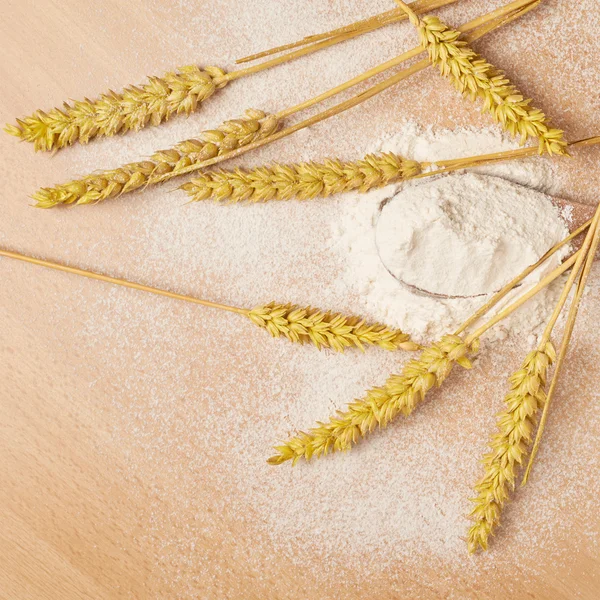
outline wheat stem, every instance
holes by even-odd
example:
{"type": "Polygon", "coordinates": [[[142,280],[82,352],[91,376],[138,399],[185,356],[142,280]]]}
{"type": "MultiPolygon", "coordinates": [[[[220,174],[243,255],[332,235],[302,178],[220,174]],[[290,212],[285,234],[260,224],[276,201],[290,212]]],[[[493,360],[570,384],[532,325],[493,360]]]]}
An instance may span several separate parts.
{"type": "MultiPolygon", "coordinates": [[[[586,240],[590,239],[587,251],[582,252],[582,256],[585,256],[585,261],[579,264],[582,269],[573,300],[572,300],[562,338],[558,357],[548,393],[540,423],[522,484],[524,486],[529,477],[533,463],[537,454],[547,419],[550,403],[553,398],[575,325],[582,297],[597,250],[600,243],[600,204],[595,214],[595,223],[590,228],[586,240]]],[[[566,289],[568,295],[575,280],[578,269],[576,264],[563,290],[563,296],[566,289]]],[[[554,313],[542,339],[546,339],[548,328],[551,332],[557,320],[554,313]]],[[[562,305],[559,314],[564,306],[562,295],[557,305],[562,305]]]]}
{"type": "Polygon", "coordinates": [[[573,331],[585,286],[593,263],[595,252],[598,247],[600,228],[596,231],[595,241],[589,253],[579,282],[576,289],[575,297],[571,305],[565,330],[559,351],[559,357],[556,364],[541,420],[539,425],[534,444],[523,480],[521,485],[525,485],[529,477],[533,463],[538,451],[547,418],[548,409],[555,392],[559,377],[566,355],[573,331]]]}
{"type": "MultiPolygon", "coordinates": [[[[255,65],[226,73],[223,77],[229,81],[241,78],[273,67],[313,53],[317,51],[357,37],[389,23],[401,20],[406,17],[399,15],[395,19],[384,22],[379,22],[376,17],[373,23],[367,26],[359,26],[347,28],[332,36],[328,36],[324,39],[316,40],[310,45],[255,65]]],[[[433,1],[417,2],[416,11],[420,13],[447,5],[457,1],[458,0],[435,0],[433,1]]]]}
{"type": "Polygon", "coordinates": [[[543,289],[545,288],[573,266],[582,253],[580,249],[573,255],[543,278],[539,283],[489,320],[477,329],[466,338],[467,343],[473,340],[478,339],[486,332],[498,323],[509,316],[543,289]]]}
{"type": "Polygon", "coordinates": [[[401,14],[397,9],[393,9],[368,18],[364,19],[342,27],[319,34],[310,35],[294,42],[278,46],[246,56],[236,60],[234,64],[243,64],[291,50],[327,39],[332,39],[341,36],[341,35],[359,30],[363,33],[367,33],[384,26],[406,18],[406,16],[401,14]]]}
{"type": "MultiPolygon", "coordinates": [[[[442,161],[438,161],[434,163],[421,163],[422,168],[434,165],[438,170],[424,172],[414,178],[428,177],[455,171],[503,162],[507,160],[515,160],[535,156],[539,154],[538,147],[527,147],[495,153],[442,161]]],[[[600,135],[572,142],[567,143],[568,148],[583,147],[600,144],[600,135]]]]}
{"type": "Polygon", "coordinates": [[[142,291],[175,299],[181,300],[209,307],[245,315],[248,315],[248,310],[236,307],[213,302],[152,287],[122,279],[105,275],[95,272],[57,263],[28,256],[23,254],[0,249],[0,256],[14,259],[25,262],[76,275],[109,283],[142,291]]]}
{"type": "Polygon", "coordinates": [[[364,30],[355,30],[324,40],[289,53],[252,66],[229,72],[225,76],[228,81],[239,79],[271,68],[301,57],[306,56],[318,51],[334,45],[338,43],[352,39],[362,35],[364,30]]]}
{"type": "MultiPolygon", "coordinates": [[[[334,38],[346,33],[353,32],[359,30],[363,33],[367,33],[393,23],[408,19],[406,15],[398,9],[393,9],[388,11],[324,33],[311,35],[295,42],[276,47],[254,54],[236,60],[236,64],[240,64],[249,62],[288,50],[293,49],[320,41],[324,39],[334,38]]],[[[414,10],[420,13],[434,10],[456,2],[458,0],[417,0],[413,6],[414,10]]]]}
{"type": "MultiPolygon", "coordinates": [[[[410,67],[369,88],[349,99],[298,123],[277,132],[264,139],[252,143],[229,154],[226,158],[235,158],[245,153],[265,145],[284,138],[300,130],[318,123],[328,118],[346,111],[371,98],[405,79],[429,66],[429,59],[423,59],[410,67]]],[[[496,28],[506,24],[532,10],[538,4],[539,0],[518,0],[487,15],[479,18],[464,26],[464,30],[475,23],[479,24],[476,30],[469,34],[465,39],[473,41],[492,31],[496,28]],[[480,25],[486,22],[488,25],[480,25]]],[[[223,161],[226,157],[216,157],[182,169],[177,175],[187,174],[194,172],[223,161]]],[[[176,175],[167,173],[157,179],[157,183],[167,181],[176,175]]]]}
{"type": "Polygon", "coordinates": [[[538,268],[559,250],[568,244],[586,230],[592,224],[592,218],[585,223],[549,250],[535,263],[528,267],[520,274],[508,283],[500,290],[496,293],[479,309],[456,330],[455,334],[459,335],[486,314],[501,300],[516,287],[521,284],[524,279],[538,268]]]}
{"type": "Polygon", "coordinates": [[[540,344],[547,342],[550,338],[557,321],[566,303],[578,273],[581,269],[594,242],[597,230],[600,224],[600,203],[592,219],[591,224],[584,240],[577,260],[571,273],[564,286],[559,299],[540,340],[540,344]]]}
{"type": "Polygon", "coordinates": [[[376,346],[389,351],[403,350],[411,352],[422,348],[410,340],[410,336],[397,329],[390,328],[378,323],[369,323],[365,320],[354,316],[347,316],[337,313],[325,312],[309,307],[304,308],[289,304],[284,305],[273,303],[248,309],[218,303],[153,287],[50,261],[39,259],[19,253],[0,249],[0,256],[14,259],[36,265],[149,293],[239,314],[248,318],[256,325],[266,330],[274,337],[283,336],[295,343],[313,343],[318,349],[329,348],[340,353],[349,347],[354,347],[364,351],[367,346],[376,346]]]}

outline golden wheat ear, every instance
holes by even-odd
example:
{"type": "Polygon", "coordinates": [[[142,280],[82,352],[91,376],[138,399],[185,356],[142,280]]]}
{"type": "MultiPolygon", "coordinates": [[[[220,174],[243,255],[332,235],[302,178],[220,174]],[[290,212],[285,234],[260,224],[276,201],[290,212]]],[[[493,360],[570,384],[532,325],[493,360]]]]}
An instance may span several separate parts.
{"type": "Polygon", "coordinates": [[[277,130],[279,123],[276,118],[261,111],[250,109],[243,118],[227,121],[214,130],[205,131],[197,138],[184,141],[169,149],[159,151],[152,155],[149,160],[126,164],[118,168],[88,175],[81,179],[38,190],[33,196],[38,208],[49,208],[63,204],[90,204],[113,198],[158,182],[166,174],[177,176],[191,165],[218,156],[223,156],[255,141],[267,137],[277,130]]]}
{"type": "Polygon", "coordinates": [[[410,340],[410,336],[399,330],[376,323],[370,324],[358,317],[344,315],[337,313],[324,312],[308,307],[304,308],[289,304],[270,303],[250,310],[247,315],[255,325],[267,330],[274,337],[284,337],[293,342],[314,344],[318,349],[329,348],[342,353],[346,348],[354,347],[364,351],[366,346],[376,346],[389,351],[403,350],[414,351],[421,347],[410,340]]]}
{"type": "Polygon", "coordinates": [[[274,200],[288,200],[294,198],[305,200],[355,190],[364,192],[416,176],[421,172],[421,165],[414,161],[405,159],[393,153],[369,154],[362,159],[352,162],[343,162],[336,159],[328,159],[322,162],[307,162],[292,164],[276,164],[251,170],[220,170],[203,173],[181,187],[193,201],[201,201],[211,198],[218,201],[227,201],[234,202],[245,201],[252,203],[274,200]]]}
{"type": "Polygon", "coordinates": [[[544,405],[546,397],[545,390],[547,371],[556,358],[556,354],[553,345],[548,342],[543,350],[535,350],[527,356],[520,369],[510,377],[510,390],[505,398],[505,409],[498,415],[497,424],[498,431],[491,439],[489,444],[490,450],[483,458],[484,474],[475,487],[476,496],[472,500],[475,505],[470,514],[473,523],[469,529],[467,541],[469,553],[473,553],[480,548],[486,551],[489,537],[500,523],[501,511],[515,486],[515,482],[519,469],[527,455],[537,421],[540,408],[544,405]]]}
{"type": "Polygon", "coordinates": [[[317,423],[317,427],[301,433],[275,448],[278,453],[267,460],[269,464],[278,465],[290,460],[295,464],[302,459],[309,460],[314,457],[324,456],[331,452],[346,451],[378,427],[385,427],[400,414],[408,416],[421,401],[433,386],[440,386],[456,364],[468,369],[472,366],[467,354],[477,351],[477,342],[469,347],[461,336],[447,335],[430,347],[426,348],[417,359],[410,360],[399,375],[391,375],[382,387],[369,390],[364,398],[351,403],[346,410],[335,415],[326,423],[317,423]]]}
{"type": "Polygon", "coordinates": [[[95,137],[108,137],[133,130],[137,131],[149,125],[155,126],[177,114],[190,114],[203,102],[228,83],[225,70],[216,67],[187,66],[159,77],[149,77],[147,84],[128,86],[120,94],[111,90],[94,100],[85,99],[63,104],[61,108],[54,108],[46,112],[39,110],[28,116],[17,120],[15,125],[9,125],[4,129],[7,133],[34,144],[35,151],[55,151],[77,142],[85,144],[95,137]]]}
{"type": "Polygon", "coordinates": [[[525,98],[517,88],[511,84],[504,72],[496,68],[475,52],[461,38],[461,32],[452,29],[437,17],[431,16],[418,17],[404,2],[396,0],[397,4],[408,14],[410,22],[416,27],[422,47],[427,51],[431,64],[438,67],[441,74],[452,82],[458,91],[472,99],[480,98],[483,102],[483,111],[489,113],[512,137],[518,137],[521,145],[525,144],[529,138],[537,139],[540,153],[567,155],[567,143],[564,139],[562,130],[551,127],[544,113],[531,105],[531,100],[525,98]]]}

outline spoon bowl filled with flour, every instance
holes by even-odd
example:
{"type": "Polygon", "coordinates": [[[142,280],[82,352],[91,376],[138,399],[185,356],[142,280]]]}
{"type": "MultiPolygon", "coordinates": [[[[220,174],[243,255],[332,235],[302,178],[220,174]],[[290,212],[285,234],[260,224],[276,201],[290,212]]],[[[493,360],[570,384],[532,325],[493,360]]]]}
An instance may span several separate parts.
{"type": "Polygon", "coordinates": [[[552,199],[545,194],[501,178],[483,174],[465,173],[445,176],[406,186],[393,196],[382,202],[374,229],[375,241],[381,262],[390,274],[401,283],[418,292],[442,298],[465,298],[483,296],[495,292],[527,267],[537,261],[548,249],[567,235],[567,227],[552,199]]]}

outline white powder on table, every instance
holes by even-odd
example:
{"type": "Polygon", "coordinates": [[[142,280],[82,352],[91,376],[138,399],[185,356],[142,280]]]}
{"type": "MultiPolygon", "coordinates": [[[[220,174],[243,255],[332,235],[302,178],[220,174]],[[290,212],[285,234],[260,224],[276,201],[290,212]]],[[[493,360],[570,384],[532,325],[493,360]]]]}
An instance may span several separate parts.
{"type": "MultiPolygon", "coordinates": [[[[422,341],[427,341],[455,328],[495,292],[536,261],[551,247],[568,235],[568,229],[560,211],[543,191],[550,191],[553,177],[550,165],[537,159],[479,168],[477,173],[457,173],[390,186],[365,195],[353,194],[347,200],[341,222],[333,225],[336,246],[345,262],[345,272],[340,284],[358,292],[363,312],[372,318],[400,327],[422,341]]],[[[472,156],[515,146],[493,130],[424,131],[408,124],[401,133],[380,146],[384,149],[420,161],[434,162],[450,157],[472,156]]],[[[529,335],[536,335],[543,325],[548,310],[555,303],[557,288],[553,286],[540,294],[496,329],[494,336],[503,337],[506,332],[529,335]]],[[[526,280],[518,294],[528,289],[559,264],[567,251],[565,247],[526,280]]]]}

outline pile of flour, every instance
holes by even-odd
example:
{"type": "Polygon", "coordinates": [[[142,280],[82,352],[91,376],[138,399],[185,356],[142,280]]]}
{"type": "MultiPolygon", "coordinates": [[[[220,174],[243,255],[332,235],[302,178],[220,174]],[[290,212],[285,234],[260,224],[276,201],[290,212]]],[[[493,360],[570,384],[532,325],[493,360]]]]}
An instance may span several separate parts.
{"type": "MultiPolygon", "coordinates": [[[[389,186],[365,195],[353,194],[344,200],[345,211],[340,222],[335,224],[333,234],[345,265],[342,283],[357,294],[364,315],[401,328],[421,341],[428,341],[455,328],[496,291],[537,260],[551,247],[569,234],[565,218],[546,193],[552,191],[553,174],[550,161],[528,159],[389,186]]],[[[380,144],[378,149],[397,153],[407,158],[427,162],[470,156],[514,148],[515,144],[494,130],[422,130],[408,123],[398,135],[380,144]]],[[[507,332],[535,336],[540,330],[557,295],[557,285],[552,285],[495,329],[495,337],[505,337],[507,332]]],[[[528,278],[518,290],[519,295],[558,265],[569,250],[565,247],[528,278]]]]}

